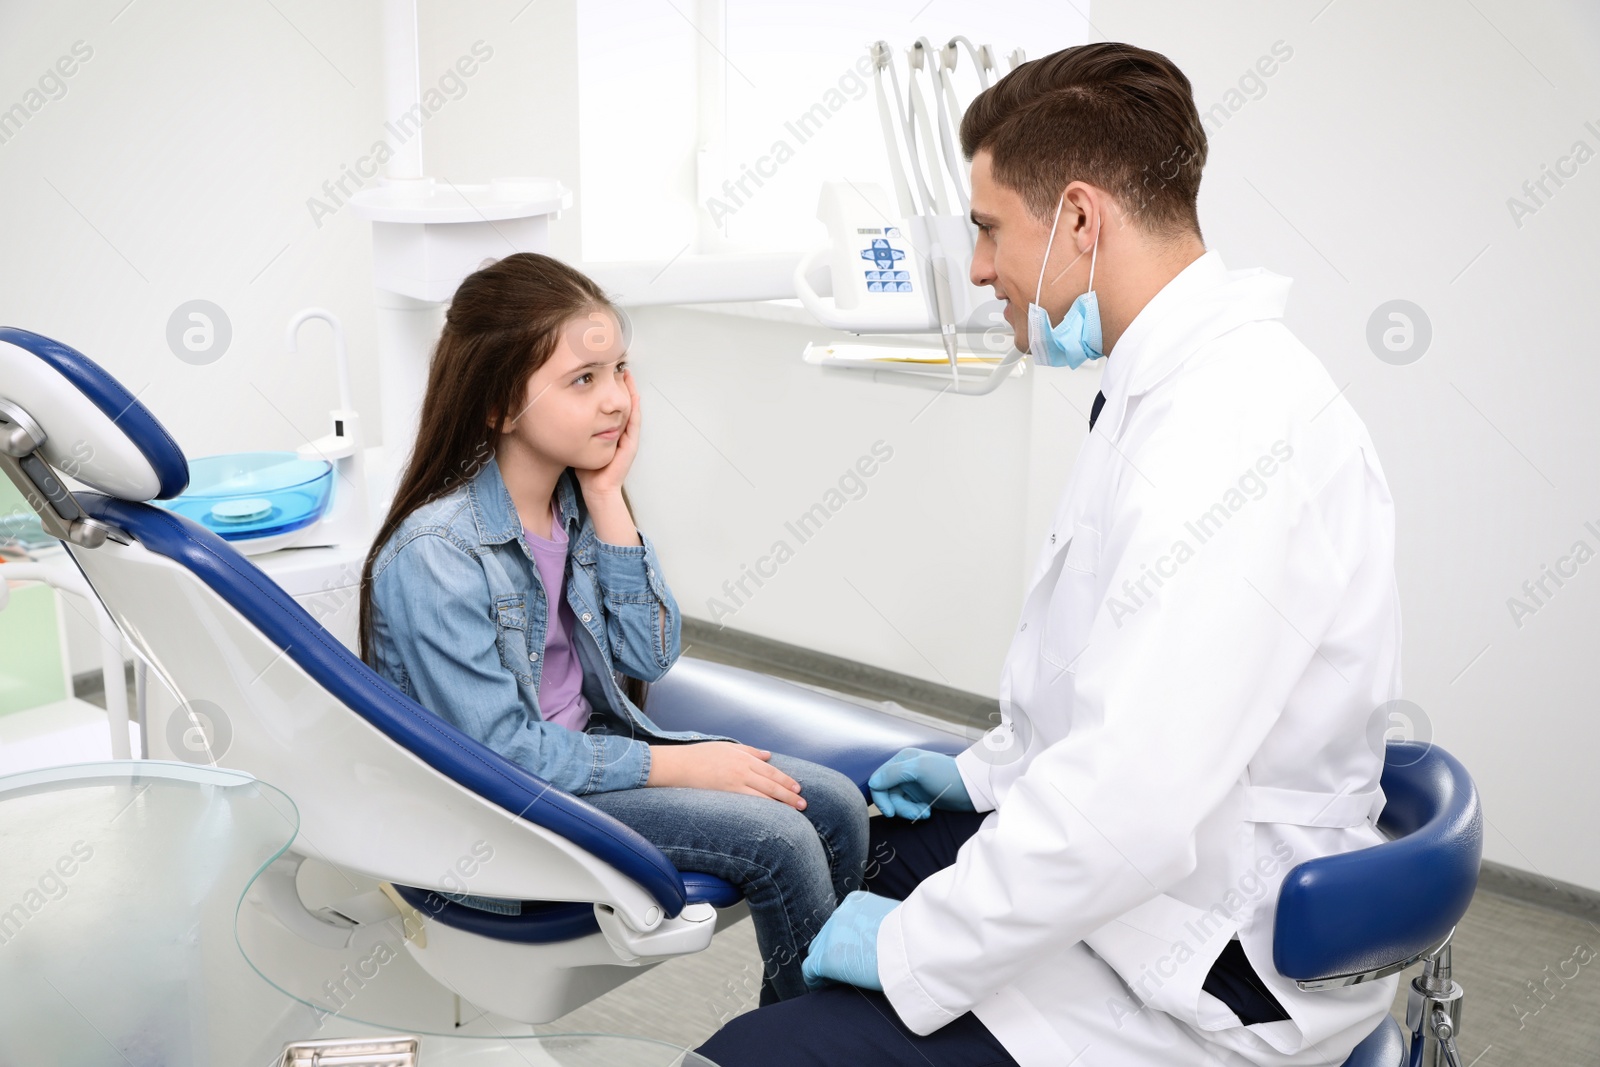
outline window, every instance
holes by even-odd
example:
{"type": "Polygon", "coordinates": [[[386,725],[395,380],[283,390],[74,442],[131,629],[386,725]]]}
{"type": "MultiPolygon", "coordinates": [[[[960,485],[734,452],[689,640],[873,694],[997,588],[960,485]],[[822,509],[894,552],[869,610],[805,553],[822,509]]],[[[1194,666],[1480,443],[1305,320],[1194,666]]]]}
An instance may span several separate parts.
{"type": "MultiPolygon", "coordinates": [[[[958,33],[995,47],[998,59],[1020,44],[1031,59],[1087,39],[1087,0],[1081,15],[1060,1],[1012,0],[981,9],[944,0],[906,2],[811,0],[726,0],[725,4],[687,0],[587,0],[579,7],[581,196],[585,259],[597,260],[669,258],[689,251],[804,251],[824,236],[815,216],[820,182],[834,177],[876,182],[894,197],[872,77],[856,67],[873,41],[886,40],[894,49],[904,85],[906,49],[921,35],[938,47],[958,33]],[[721,26],[702,35],[690,20],[720,7],[721,26]],[[703,82],[699,65],[702,54],[713,60],[703,82]]],[[[980,88],[968,56],[963,51],[956,72],[958,96],[965,105],[980,88]]]]}

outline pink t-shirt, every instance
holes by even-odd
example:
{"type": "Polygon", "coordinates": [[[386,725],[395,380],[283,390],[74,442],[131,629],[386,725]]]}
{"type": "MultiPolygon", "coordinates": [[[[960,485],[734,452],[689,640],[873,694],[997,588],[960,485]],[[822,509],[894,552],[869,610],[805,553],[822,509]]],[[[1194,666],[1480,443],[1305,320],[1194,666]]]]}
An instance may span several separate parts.
{"type": "Polygon", "coordinates": [[[568,536],[553,508],[550,538],[542,537],[524,527],[524,533],[548,597],[548,615],[542,669],[538,689],[539,706],[544,720],[578,731],[585,729],[591,712],[590,706],[582,694],[583,670],[573,638],[579,624],[564,594],[565,567],[568,551],[568,536]]]}

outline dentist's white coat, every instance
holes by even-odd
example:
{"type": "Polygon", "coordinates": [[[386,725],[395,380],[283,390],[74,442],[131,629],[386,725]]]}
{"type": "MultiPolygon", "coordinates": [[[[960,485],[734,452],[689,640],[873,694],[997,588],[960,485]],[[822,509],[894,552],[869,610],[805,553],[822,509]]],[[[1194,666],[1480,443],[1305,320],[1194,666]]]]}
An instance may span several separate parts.
{"type": "Polygon", "coordinates": [[[1078,456],[1038,563],[1002,674],[1003,724],[957,759],[978,810],[995,809],[952,866],[930,877],[882,923],[877,941],[884,992],[911,1030],[927,1034],[971,1009],[1024,1067],[1171,1067],[1183,1064],[1338,1064],[1387,1012],[1398,978],[1335,991],[1303,993],[1272,969],[1273,910],[1281,877],[1300,861],[1377,844],[1384,703],[1399,696],[1399,620],[1391,497],[1367,431],[1321,364],[1280,322],[1291,280],[1262,270],[1228,272],[1211,251],[1176,276],[1137,316],[1104,366],[1105,408],[1078,456]],[[1248,1027],[1200,986],[1213,961],[1233,936],[1293,1020],[1248,1027]]]}

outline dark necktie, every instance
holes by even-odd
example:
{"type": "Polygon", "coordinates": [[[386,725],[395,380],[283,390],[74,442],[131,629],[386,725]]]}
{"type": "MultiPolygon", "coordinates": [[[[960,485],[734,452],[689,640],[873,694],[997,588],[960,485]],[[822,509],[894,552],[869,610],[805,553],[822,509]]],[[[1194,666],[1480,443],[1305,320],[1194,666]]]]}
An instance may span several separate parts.
{"type": "Polygon", "coordinates": [[[1089,428],[1092,433],[1095,422],[1099,415],[1105,403],[1105,397],[1103,393],[1098,391],[1093,403],[1089,420],[1089,428]]]}

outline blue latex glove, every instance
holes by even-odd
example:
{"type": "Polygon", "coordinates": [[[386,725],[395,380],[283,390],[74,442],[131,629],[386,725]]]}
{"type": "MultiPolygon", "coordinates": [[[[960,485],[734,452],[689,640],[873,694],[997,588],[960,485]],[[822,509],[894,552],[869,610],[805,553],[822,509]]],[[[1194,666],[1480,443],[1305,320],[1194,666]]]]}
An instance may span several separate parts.
{"type": "Polygon", "coordinates": [[[958,771],[954,757],[916,748],[906,748],[878,768],[869,778],[868,785],[874,803],[885,817],[918,820],[927,818],[935,807],[948,810],[974,811],[974,805],[958,771]]]}
{"type": "Polygon", "coordinates": [[[847,895],[812,941],[808,954],[802,964],[802,978],[809,989],[816,989],[833,980],[866,989],[881,991],[882,985],[878,975],[876,942],[879,928],[884,918],[899,905],[898,901],[864,891],[854,891],[847,895]]]}

